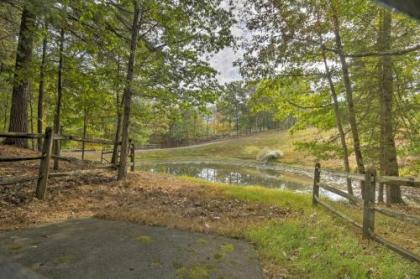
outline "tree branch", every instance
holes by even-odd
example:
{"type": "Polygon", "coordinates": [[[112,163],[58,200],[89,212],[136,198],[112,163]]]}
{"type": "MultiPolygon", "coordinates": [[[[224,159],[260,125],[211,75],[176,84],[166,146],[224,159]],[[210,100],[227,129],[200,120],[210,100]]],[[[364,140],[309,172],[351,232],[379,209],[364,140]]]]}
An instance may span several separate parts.
{"type": "MultiPolygon", "coordinates": [[[[344,54],[345,57],[354,58],[362,57],[383,56],[395,56],[404,55],[408,53],[420,50],[420,44],[403,49],[379,52],[375,51],[367,52],[355,53],[351,54],[345,53],[344,54]]],[[[339,50],[333,48],[329,48],[324,46],[324,50],[331,51],[338,54],[339,50]]]]}

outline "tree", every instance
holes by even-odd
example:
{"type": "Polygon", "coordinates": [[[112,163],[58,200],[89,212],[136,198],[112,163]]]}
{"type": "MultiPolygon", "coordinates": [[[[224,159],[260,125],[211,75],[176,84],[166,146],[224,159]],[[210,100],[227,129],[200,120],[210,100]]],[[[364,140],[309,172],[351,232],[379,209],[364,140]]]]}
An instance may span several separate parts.
{"type": "MultiPolygon", "coordinates": [[[[11,105],[9,131],[12,132],[28,132],[28,108],[30,75],[28,72],[31,66],[33,46],[33,37],[36,17],[29,8],[25,5],[22,12],[21,19],[15,66],[11,105]]],[[[7,144],[14,144],[23,147],[28,147],[27,139],[15,139],[9,138],[4,141],[7,144]]]]}
{"type": "MultiPolygon", "coordinates": [[[[342,116],[339,103],[338,98],[332,76],[328,64],[326,54],[324,49],[322,49],[322,56],[325,70],[325,74],[329,85],[332,99],[336,122],[337,129],[339,133],[341,144],[343,151],[343,158],[344,168],[347,173],[350,173],[349,153],[347,145],[346,138],[342,122],[342,116]]],[[[352,186],[351,179],[347,178],[347,190],[349,194],[353,194],[353,190],[352,186]]],[[[321,38],[321,47],[323,44],[321,38]]]]}
{"type": "MultiPolygon", "coordinates": [[[[254,81],[260,80],[256,95],[262,97],[259,92],[265,92],[268,99],[264,106],[277,106],[278,116],[287,117],[287,113],[297,120],[292,130],[314,126],[324,130],[331,129],[330,121],[334,118],[338,136],[326,141],[308,142],[297,145],[321,159],[329,158],[326,154],[343,157],[344,170],[349,171],[351,166],[349,158],[354,154],[358,171],[363,173],[365,161],[371,164],[384,165],[388,161],[392,162],[395,176],[398,172],[397,152],[409,152],[406,146],[413,148],[415,140],[409,131],[416,131],[418,126],[412,106],[414,101],[413,80],[417,72],[412,70],[418,62],[415,53],[420,47],[417,43],[418,25],[410,19],[400,16],[393,27],[399,29],[393,33],[398,35],[398,39],[391,40],[393,45],[376,47],[380,45],[374,39],[378,32],[376,23],[379,19],[379,9],[368,1],[362,1],[355,5],[349,2],[335,0],[315,1],[277,1],[259,0],[246,2],[244,19],[251,34],[243,44],[246,51],[244,57],[239,63],[243,75],[254,81]],[[289,80],[299,83],[301,79],[311,84],[309,92],[290,89],[289,80]],[[379,130],[382,125],[382,131],[389,131],[386,137],[389,144],[388,152],[379,147],[383,133],[379,130]],[[387,105],[383,106],[377,96],[377,91],[382,92],[386,86],[387,105]],[[398,77],[398,94],[392,91],[391,80],[398,77]],[[323,93],[329,88],[331,104],[327,103],[323,93]],[[403,142],[398,150],[395,146],[395,137],[400,137],[403,142]],[[337,139],[341,140],[341,148],[336,150],[332,143],[337,139]],[[383,73],[383,66],[378,67],[378,59],[387,65],[383,73]],[[350,135],[353,148],[346,147],[350,135]],[[391,114],[393,121],[385,120],[391,114]],[[383,76],[387,76],[385,84],[383,76]],[[272,90],[280,90],[277,94],[272,90]]],[[[348,191],[351,192],[351,184],[348,180],[348,191]]]]}
{"type": "MultiPolygon", "coordinates": [[[[393,118],[393,100],[394,96],[393,83],[393,65],[391,56],[382,56],[380,59],[380,78],[381,82],[380,87],[380,96],[379,100],[380,106],[380,118],[381,134],[380,138],[381,152],[382,157],[380,161],[381,171],[382,175],[399,176],[396,147],[395,146],[393,118]]],[[[392,16],[390,11],[386,10],[381,10],[381,25],[379,31],[379,42],[378,46],[380,51],[387,51],[391,50],[392,39],[391,36],[392,16]]],[[[400,186],[387,186],[387,203],[398,203],[402,202],[400,186]]]]}
{"type": "MultiPolygon", "coordinates": [[[[298,84],[299,80],[305,79],[317,85],[317,90],[325,90],[322,80],[326,79],[330,93],[335,116],[336,127],[338,131],[341,144],[344,167],[346,171],[350,171],[348,150],[343,125],[346,121],[347,114],[342,114],[336,87],[338,72],[336,67],[329,68],[328,63],[335,64],[334,58],[326,53],[324,40],[331,44],[331,36],[327,36],[331,29],[331,25],[325,7],[325,2],[304,1],[300,2],[288,1],[271,5],[266,5],[266,1],[258,1],[254,4],[259,14],[251,17],[247,26],[251,29],[264,29],[266,35],[257,34],[250,45],[249,52],[260,51],[257,59],[253,56],[246,56],[242,69],[247,70],[255,77],[255,69],[261,69],[257,71],[265,78],[272,79],[276,82],[278,78],[294,79],[298,84]],[[324,65],[324,71],[320,72],[322,68],[318,64],[324,65]],[[271,69],[264,68],[261,64],[271,67],[271,69]],[[285,69],[280,72],[272,71],[280,69],[285,69]],[[260,44],[265,41],[269,44],[260,44]],[[272,75],[279,77],[273,79],[272,75]],[[312,66],[315,70],[310,70],[312,66]]],[[[292,101],[293,96],[288,96],[283,104],[288,107],[292,106],[297,110],[306,110],[305,114],[298,114],[302,117],[315,117],[308,111],[313,110],[326,112],[321,101],[321,106],[307,104],[302,106],[300,101],[292,101]]],[[[351,183],[348,179],[348,192],[352,193],[351,183]]],[[[308,145],[312,150],[316,143],[308,145]]],[[[308,93],[295,91],[299,94],[305,95],[308,93]]],[[[306,122],[301,119],[297,122],[302,124],[306,122]]],[[[332,126],[323,125],[324,128],[332,128],[332,126]]],[[[324,117],[318,120],[327,121],[324,117]]],[[[325,144],[317,143],[320,147],[325,144]]],[[[310,125],[315,125],[310,120],[310,125]]]]}
{"type": "MultiPolygon", "coordinates": [[[[356,119],[356,114],[354,106],[353,95],[353,91],[349,72],[349,68],[344,54],[340,31],[340,25],[337,10],[335,6],[334,0],[329,0],[330,7],[333,26],[333,30],[335,38],[335,44],[338,54],[340,61],[344,84],[345,86],[346,100],[348,111],[348,116],[352,135],[354,152],[355,154],[358,172],[365,173],[365,169],[360,143],[359,131],[356,119]]],[[[361,183],[362,191],[362,196],[364,192],[364,183],[361,183]]]]}
{"type": "Polygon", "coordinates": [[[245,118],[250,116],[247,105],[247,102],[250,97],[250,89],[246,88],[246,84],[242,82],[233,82],[224,86],[224,89],[217,104],[218,111],[222,113],[224,120],[228,122],[230,126],[233,126],[236,131],[236,134],[239,135],[241,128],[241,120],[245,122],[245,118]]]}
{"type": "MultiPolygon", "coordinates": [[[[60,29],[59,43],[59,60],[57,68],[57,97],[56,108],[54,118],[54,134],[61,134],[61,115],[62,109],[63,87],[63,77],[64,49],[65,33],[63,25],[60,29]]],[[[60,156],[60,141],[54,141],[53,148],[53,152],[56,156],[60,156]]],[[[59,167],[59,160],[55,158],[54,163],[54,168],[56,171],[59,167]]]]}
{"type": "Polygon", "coordinates": [[[140,24],[140,5],[137,1],[133,1],[134,11],[133,20],[131,30],[131,34],[130,53],[127,70],[127,74],[125,87],[123,97],[123,107],[122,130],[122,140],[121,147],[120,164],[118,172],[118,180],[126,179],[127,171],[127,161],[129,149],[129,129],[132,93],[133,91],[132,85],[134,77],[134,72],[135,60],[137,48],[139,34],[140,24]]]}
{"type": "MultiPolygon", "coordinates": [[[[41,64],[39,70],[40,74],[39,79],[38,102],[37,109],[37,131],[39,134],[43,133],[43,119],[44,115],[43,110],[45,90],[45,77],[47,52],[48,38],[47,39],[48,26],[46,22],[45,24],[45,29],[44,27],[45,32],[44,37],[42,43],[42,49],[41,64]]],[[[43,139],[39,138],[37,143],[38,151],[42,151],[42,140],[43,139]]]]}
{"type": "Polygon", "coordinates": [[[179,93],[178,98],[192,98],[190,94],[207,86],[209,81],[202,78],[214,75],[214,71],[209,68],[207,64],[202,62],[199,56],[207,52],[216,51],[230,43],[231,37],[229,29],[231,24],[228,11],[221,9],[219,0],[204,2],[151,1],[146,3],[135,0],[126,2],[127,6],[123,7],[115,2],[110,1],[109,6],[113,8],[118,20],[111,29],[115,30],[119,29],[124,32],[117,32],[117,36],[123,38],[128,30],[130,37],[130,46],[125,88],[123,96],[122,139],[119,175],[119,179],[125,179],[127,171],[128,137],[129,133],[131,104],[135,83],[149,80],[148,84],[156,87],[156,83],[149,79],[153,77],[161,80],[171,74],[173,82],[169,80],[164,81],[168,89],[159,91],[163,93],[169,89],[172,93],[179,93]],[[135,81],[135,72],[137,67],[136,58],[142,57],[141,64],[147,69],[148,59],[151,55],[159,59],[150,64],[151,68],[156,66],[156,62],[160,63],[161,68],[151,73],[147,73],[137,70],[138,77],[135,81]],[[130,17],[132,21],[129,28],[121,14],[130,17]],[[167,71],[163,77],[155,77],[163,71],[167,71]],[[178,84],[184,78],[184,84],[178,84]]]}

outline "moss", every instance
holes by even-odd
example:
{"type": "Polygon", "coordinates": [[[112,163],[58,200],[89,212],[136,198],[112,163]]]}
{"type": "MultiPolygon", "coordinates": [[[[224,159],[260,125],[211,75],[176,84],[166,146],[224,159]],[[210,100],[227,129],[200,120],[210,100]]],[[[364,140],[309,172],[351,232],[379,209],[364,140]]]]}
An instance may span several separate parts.
{"type": "Polygon", "coordinates": [[[206,279],[210,278],[210,274],[213,268],[207,265],[196,265],[194,266],[187,267],[185,266],[178,268],[176,274],[177,274],[177,278],[182,279],[206,279]]]}
{"type": "Polygon", "coordinates": [[[223,259],[224,258],[224,254],[222,254],[218,252],[216,252],[215,256],[214,254],[214,259],[219,261],[223,259]]]}
{"type": "Polygon", "coordinates": [[[136,237],[135,240],[143,244],[148,244],[153,242],[153,240],[151,236],[145,235],[140,235],[136,237]]]}
{"type": "Polygon", "coordinates": [[[208,244],[208,239],[204,238],[198,238],[196,241],[197,244],[204,245],[208,244]]]}
{"type": "Polygon", "coordinates": [[[74,258],[74,257],[67,255],[64,255],[60,256],[55,259],[55,263],[58,264],[63,264],[70,263],[74,258]]]}
{"type": "Polygon", "coordinates": [[[151,267],[156,268],[161,268],[162,267],[162,263],[159,261],[155,261],[151,263],[151,267]]]}
{"type": "Polygon", "coordinates": [[[9,251],[16,253],[22,250],[23,250],[24,246],[19,244],[15,244],[8,246],[9,251]]]}
{"type": "Polygon", "coordinates": [[[218,249],[218,250],[214,256],[215,259],[218,260],[223,260],[226,255],[226,254],[231,253],[235,250],[235,246],[233,244],[229,243],[223,243],[218,249]]]}

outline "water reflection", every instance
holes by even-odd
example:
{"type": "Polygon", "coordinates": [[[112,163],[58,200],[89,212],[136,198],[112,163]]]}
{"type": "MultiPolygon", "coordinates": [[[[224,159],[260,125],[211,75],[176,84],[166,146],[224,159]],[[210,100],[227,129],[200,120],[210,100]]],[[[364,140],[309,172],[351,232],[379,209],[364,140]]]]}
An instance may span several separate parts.
{"type": "MultiPolygon", "coordinates": [[[[289,177],[293,177],[289,172],[285,177],[285,173],[281,171],[270,170],[263,168],[256,168],[210,164],[173,163],[164,163],[151,166],[141,166],[140,169],[151,172],[165,173],[178,176],[186,176],[195,177],[213,182],[218,182],[230,184],[249,185],[259,185],[271,188],[286,189],[303,193],[310,193],[312,190],[312,186],[310,180],[304,179],[296,175],[295,176],[299,182],[291,181],[289,177]]],[[[320,189],[320,195],[326,196],[333,200],[342,200],[341,197],[330,192],[320,189]]]]}

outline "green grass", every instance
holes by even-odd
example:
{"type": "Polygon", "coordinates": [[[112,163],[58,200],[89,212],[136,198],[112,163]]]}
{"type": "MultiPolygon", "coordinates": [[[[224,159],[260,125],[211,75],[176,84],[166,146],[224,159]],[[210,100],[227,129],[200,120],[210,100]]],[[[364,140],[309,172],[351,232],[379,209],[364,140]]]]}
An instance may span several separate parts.
{"type": "MultiPolygon", "coordinates": [[[[244,187],[204,181],[198,179],[182,177],[181,179],[198,182],[202,185],[222,191],[225,197],[290,208],[296,213],[282,220],[268,223],[262,226],[251,226],[244,233],[246,239],[255,244],[261,260],[269,266],[275,266],[285,270],[288,278],[393,278],[419,278],[420,274],[419,265],[403,258],[386,248],[372,241],[368,242],[361,239],[361,232],[320,208],[312,208],[310,194],[299,194],[284,190],[269,189],[257,186],[244,187]]],[[[339,203],[333,204],[348,215],[357,219],[360,214],[360,209],[339,203]]],[[[378,224],[383,225],[384,221],[379,220],[378,224]]],[[[389,223],[390,228],[395,223],[389,223]]]]}
{"type": "Polygon", "coordinates": [[[291,191],[283,190],[271,189],[259,186],[234,186],[232,185],[225,188],[224,190],[225,194],[233,198],[261,203],[263,203],[285,208],[291,208],[296,211],[302,211],[308,213],[312,211],[310,195],[297,193],[291,191]]]}
{"type": "MultiPolygon", "coordinates": [[[[304,278],[417,278],[420,274],[419,266],[404,259],[379,244],[367,244],[360,239],[360,234],[340,220],[329,215],[326,211],[313,209],[309,204],[309,195],[298,195],[285,191],[277,191],[271,194],[270,190],[255,188],[241,190],[235,189],[226,191],[231,195],[236,198],[290,207],[304,212],[303,216],[288,218],[280,222],[273,222],[261,227],[255,227],[246,232],[247,239],[255,244],[262,258],[274,264],[287,267],[290,277],[304,278]]],[[[359,213],[354,211],[350,215],[359,213]]]]}
{"type": "Polygon", "coordinates": [[[374,247],[363,244],[344,226],[337,225],[324,218],[317,218],[311,221],[305,218],[306,223],[299,220],[288,220],[282,223],[277,222],[258,228],[254,228],[247,232],[247,238],[255,243],[261,256],[267,260],[281,266],[287,266],[291,277],[302,278],[386,278],[416,278],[420,275],[417,264],[408,262],[382,247],[374,247]]]}

